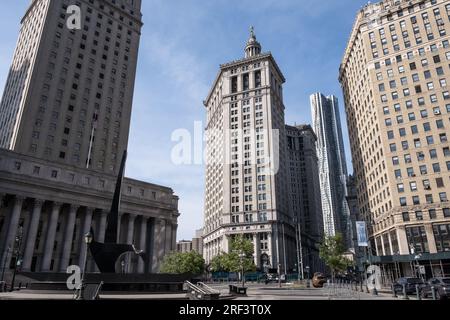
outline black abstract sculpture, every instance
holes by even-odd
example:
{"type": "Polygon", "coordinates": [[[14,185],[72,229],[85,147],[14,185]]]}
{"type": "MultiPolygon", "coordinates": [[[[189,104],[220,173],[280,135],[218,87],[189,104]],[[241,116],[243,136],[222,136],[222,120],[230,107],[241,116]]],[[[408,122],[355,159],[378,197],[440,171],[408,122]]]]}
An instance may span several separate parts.
{"type": "Polygon", "coordinates": [[[122,254],[130,252],[140,256],[145,262],[145,252],[136,250],[135,246],[131,244],[118,244],[118,222],[122,185],[127,155],[127,151],[124,151],[113,200],[111,210],[107,217],[107,224],[104,243],[96,242],[92,228],[91,232],[94,238],[89,247],[91,253],[101,273],[116,273],[115,266],[118,259],[122,254]]]}

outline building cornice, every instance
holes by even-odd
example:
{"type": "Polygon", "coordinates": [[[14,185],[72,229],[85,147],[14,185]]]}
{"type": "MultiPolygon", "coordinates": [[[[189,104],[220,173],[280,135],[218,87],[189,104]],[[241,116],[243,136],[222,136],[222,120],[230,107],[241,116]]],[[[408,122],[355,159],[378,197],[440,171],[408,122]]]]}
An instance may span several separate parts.
{"type": "Polygon", "coordinates": [[[245,64],[254,63],[268,59],[271,61],[281,78],[283,84],[286,80],[281,70],[275,60],[271,52],[267,52],[259,55],[248,58],[244,58],[220,65],[220,69],[215,79],[206,99],[203,103],[206,108],[213,93],[223,73],[230,69],[238,67],[245,64]]]}
{"type": "Polygon", "coordinates": [[[351,54],[353,50],[354,43],[361,29],[365,25],[369,25],[375,22],[376,25],[381,26],[383,18],[385,18],[399,11],[418,4],[426,2],[423,0],[402,0],[398,5],[394,4],[399,1],[388,0],[384,0],[380,2],[372,4],[366,4],[358,13],[352,28],[352,31],[346,47],[345,51],[339,70],[339,79],[342,83],[342,77],[351,54]],[[389,5],[388,9],[384,8],[389,5]]]}

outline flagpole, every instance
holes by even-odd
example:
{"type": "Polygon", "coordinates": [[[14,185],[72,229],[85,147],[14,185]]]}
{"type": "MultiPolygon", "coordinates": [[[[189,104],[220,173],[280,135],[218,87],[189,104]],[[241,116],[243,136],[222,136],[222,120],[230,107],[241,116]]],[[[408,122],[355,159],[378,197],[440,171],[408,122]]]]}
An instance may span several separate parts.
{"type": "Polygon", "coordinates": [[[93,144],[95,131],[96,127],[97,119],[97,114],[94,114],[93,118],[93,122],[92,127],[90,139],[89,148],[87,161],[86,168],[89,169],[90,165],[90,160],[91,160],[93,144]]]}

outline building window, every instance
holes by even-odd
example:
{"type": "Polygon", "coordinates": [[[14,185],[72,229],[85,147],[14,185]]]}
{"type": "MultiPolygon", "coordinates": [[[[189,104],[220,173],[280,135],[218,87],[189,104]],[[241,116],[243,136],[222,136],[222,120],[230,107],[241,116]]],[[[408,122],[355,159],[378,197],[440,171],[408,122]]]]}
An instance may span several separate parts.
{"type": "Polygon", "coordinates": [[[403,211],[402,216],[404,222],[408,222],[410,221],[410,217],[409,212],[404,212],[403,211]]]}
{"type": "Polygon", "coordinates": [[[449,252],[450,250],[450,224],[445,224],[447,225],[437,225],[433,226],[434,235],[437,249],[438,252],[449,252]]]}
{"type": "Polygon", "coordinates": [[[257,88],[261,87],[261,72],[262,71],[258,70],[254,72],[255,80],[255,88],[257,88]]]}
{"type": "Polygon", "coordinates": [[[231,93],[237,93],[238,89],[238,79],[235,75],[235,77],[232,77],[231,82],[231,93]]]}
{"type": "Polygon", "coordinates": [[[416,219],[419,221],[423,221],[423,212],[421,211],[416,211],[416,219]]]}
{"type": "Polygon", "coordinates": [[[422,253],[427,253],[429,252],[429,248],[425,230],[426,229],[422,226],[418,227],[412,227],[406,228],[406,232],[409,245],[415,249],[415,253],[417,254],[422,253]]]}
{"type": "Polygon", "coordinates": [[[402,197],[398,200],[400,201],[400,205],[403,206],[407,206],[407,202],[406,197],[402,197]]]}
{"type": "Polygon", "coordinates": [[[445,218],[449,218],[450,216],[450,208],[443,208],[442,211],[443,209],[443,214],[445,218]]]}
{"type": "Polygon", "coordinates": [[[51,175],[52,178],[57,178],[58,176],[58,171],[56,170],[52,170],[51,175]]]}
{"type": "Polygon", "coordinates": [[[245,91],[249,90],[249,74],[247,73],[243,75],[243,91],[245,91]]]}
{"type": "Polygon", "coordinates": [[[437,218],[437,214],[435,209],[430,209],[429,212],[429,216],[431,220],[433,220],[437,218]]]}

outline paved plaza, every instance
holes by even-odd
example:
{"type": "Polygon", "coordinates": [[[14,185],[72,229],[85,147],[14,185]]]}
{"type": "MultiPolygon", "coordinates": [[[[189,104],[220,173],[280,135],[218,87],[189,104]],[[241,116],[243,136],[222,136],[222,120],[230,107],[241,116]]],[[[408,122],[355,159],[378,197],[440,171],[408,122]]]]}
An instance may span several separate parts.
{"type": "MultiPolygon", "coordinates": [[[[231,299],[239,301],[278,300],[394,300],[401,301],[401,297],[397,298],[393,297],[391,293],[383,291],[376,296],[368,293],[352,290],[348,287],[342,288],[324,288],[320,289],[310,288],[301,288],[289,285],[283,284],[281,288],[276,284],[271,284],[267,285],[261,284],[248,284],[247,296],[231,298],[229,295],[229,289],[228,284],[213,284],[211,287],[221,292],[224,299],[231,299]]],[[[0,293],[0,300],[73,300],[73,294],[43,293],[38,293],[26,291],[18,291],[11,293],[0,293]]],[[[99,299],[106,300],[186,300],[186,294],[127,294],[101,294],[99,299]]],[[[414,301],[415,297],[412,296],[409,298],[414,301]]]]}

